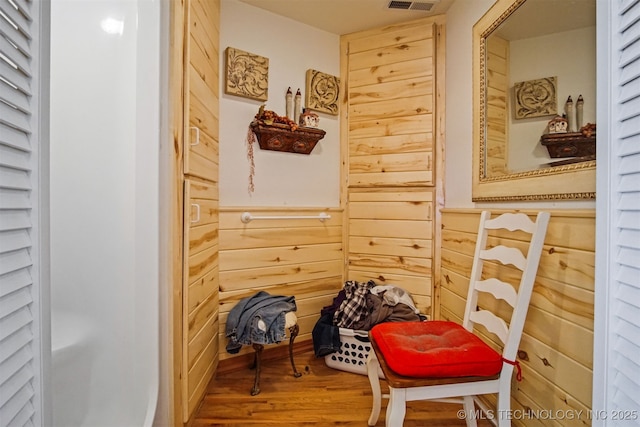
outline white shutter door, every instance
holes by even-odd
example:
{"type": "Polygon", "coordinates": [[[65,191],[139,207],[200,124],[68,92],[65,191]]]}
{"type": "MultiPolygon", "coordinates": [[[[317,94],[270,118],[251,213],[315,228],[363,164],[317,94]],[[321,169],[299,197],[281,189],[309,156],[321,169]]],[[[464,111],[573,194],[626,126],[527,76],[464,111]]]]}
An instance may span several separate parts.
{"type": "Polygon", "coordinates": [[[41,408],[40,307],[39,303],[40,287],[39,270],[39,224],[40,208],[39,174],[40,138],[38,129],[39,91],[39,52],[38,48],[40,1],[20,0],[0,0],[0,426],[42,425],[41,408]]]}
{"type": "Polygon", "coordinates": [[[598,152],[598,167],[602,166],[608,173],[599,175],[598,197],[599,235],[603,240],[598,249],[597,266],[605,272],[598,282],[599,289],[597,295],[603,302],[596,314],[595,324],[605,324],[600,334],[596,334],[594,377],[594,425],[611,426],[640,426],[640,0],[615,0],[602,5],[598,23],[609,27],[608,34],[601,34],[600,49],[610,49],[607,56],[609,65],[599,80],[603,90],[599,90],[599,101],[608,104],[608,109],[599,111],[599,120],[605,117],[606,132],[601,141],[599,132],[598,145],[604,144],[598,152]]]}

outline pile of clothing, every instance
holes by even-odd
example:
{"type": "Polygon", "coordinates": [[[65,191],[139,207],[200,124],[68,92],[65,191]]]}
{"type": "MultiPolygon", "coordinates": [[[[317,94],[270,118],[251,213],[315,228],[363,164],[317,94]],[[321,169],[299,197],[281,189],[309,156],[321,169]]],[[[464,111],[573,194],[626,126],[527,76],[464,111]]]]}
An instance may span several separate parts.
{"type": "Polygon", "coordinates": [[[426,319],[415,306],[410,294],[400,287],[389,285],[377,285],[372,279],[366,282],[347,281],[330,306],[324,307],[321,311],[321,315],[312,332],[315,357],[323,357],[340,349],[340,341],[339,328],[362,330],[368,331],[377,324],[382,322],[419,321],[426,319]]]}
{"type": "Polygon", "coordinates": [[[243,345],[279,343],[286,338],[285,325],[287,312],[298,310],[294,296],[274,296],[264,291],[261,291],[253,295],[242,299],[232,308],[227,319],[225,331],[228,342],[226,349],[229,354],[237,354],[243,345]]]}

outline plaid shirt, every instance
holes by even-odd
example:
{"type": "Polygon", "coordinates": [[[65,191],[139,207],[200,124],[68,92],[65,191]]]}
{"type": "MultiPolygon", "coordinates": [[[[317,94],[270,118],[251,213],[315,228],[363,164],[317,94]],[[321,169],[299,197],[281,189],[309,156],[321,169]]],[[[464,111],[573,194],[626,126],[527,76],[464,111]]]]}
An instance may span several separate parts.
{"type": "Polygon", "coordinates": [[[376,286],[375,281],[371,280],[367,282],[347,281],[344,285],[344,289],[346,297],[334,314],[333,320],[333,324],[338,327],[352,329],[353,325],[361,321],[369,314],[367,304],[366,297],[372,287],[376,286]]]}

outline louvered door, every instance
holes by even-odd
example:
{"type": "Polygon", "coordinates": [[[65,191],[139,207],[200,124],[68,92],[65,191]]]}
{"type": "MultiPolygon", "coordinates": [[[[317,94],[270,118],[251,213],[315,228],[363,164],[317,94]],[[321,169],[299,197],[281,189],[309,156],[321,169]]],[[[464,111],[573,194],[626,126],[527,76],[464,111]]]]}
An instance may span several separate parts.
{"type": "Polygon", "coordinates": [[[40,200],[46,200],[46,187],[40,187],[40,181],[46,179],[39,169],[40,159],[46,159],[45,137],[39,128],[41,101],[46,98],[46,85],[42,84],[40,57],[45,56],[41,48],[40,20],[48,20],[47,2],[20,0],[2,0],[0,4],[0,426],[39,425],[43,423],[42,406],[41,344],[40,335],[41,292],[45,279],[40,278],[46,251],[41,242],[42,224],[46,224],[46,206],[40,200]]]}
{"type": "Polygon", "coordinates": [[[606,48],[599,52],[598,102],[602,104],[598,111],[598,168],[597,206],[598,229],[596,319],[595,349],[594,384],[594,426],[621,426],[640,425],[640,32],[640,0],[612,0],[598,5],[599,47],[606,48]]]}

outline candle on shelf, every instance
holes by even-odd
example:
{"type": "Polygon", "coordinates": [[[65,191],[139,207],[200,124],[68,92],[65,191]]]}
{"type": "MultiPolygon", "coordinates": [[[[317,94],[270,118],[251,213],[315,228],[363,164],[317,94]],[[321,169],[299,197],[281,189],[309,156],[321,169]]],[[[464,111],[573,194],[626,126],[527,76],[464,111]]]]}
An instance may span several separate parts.
{"type": "Polygon", "coordinates": [[[294,116],[293,109],[293,95],[290,87],[289,87],[286,93],[286,117],[292,120],[294,116]]]}
{"type": "Polygon", "coordinates": [[[300,89],[298,89],[295,96],[294,107],[294,115],[293,119],[295,123],[299,124],[300,117],[302,108],[301,107],[301,94],[300,89]]]}

